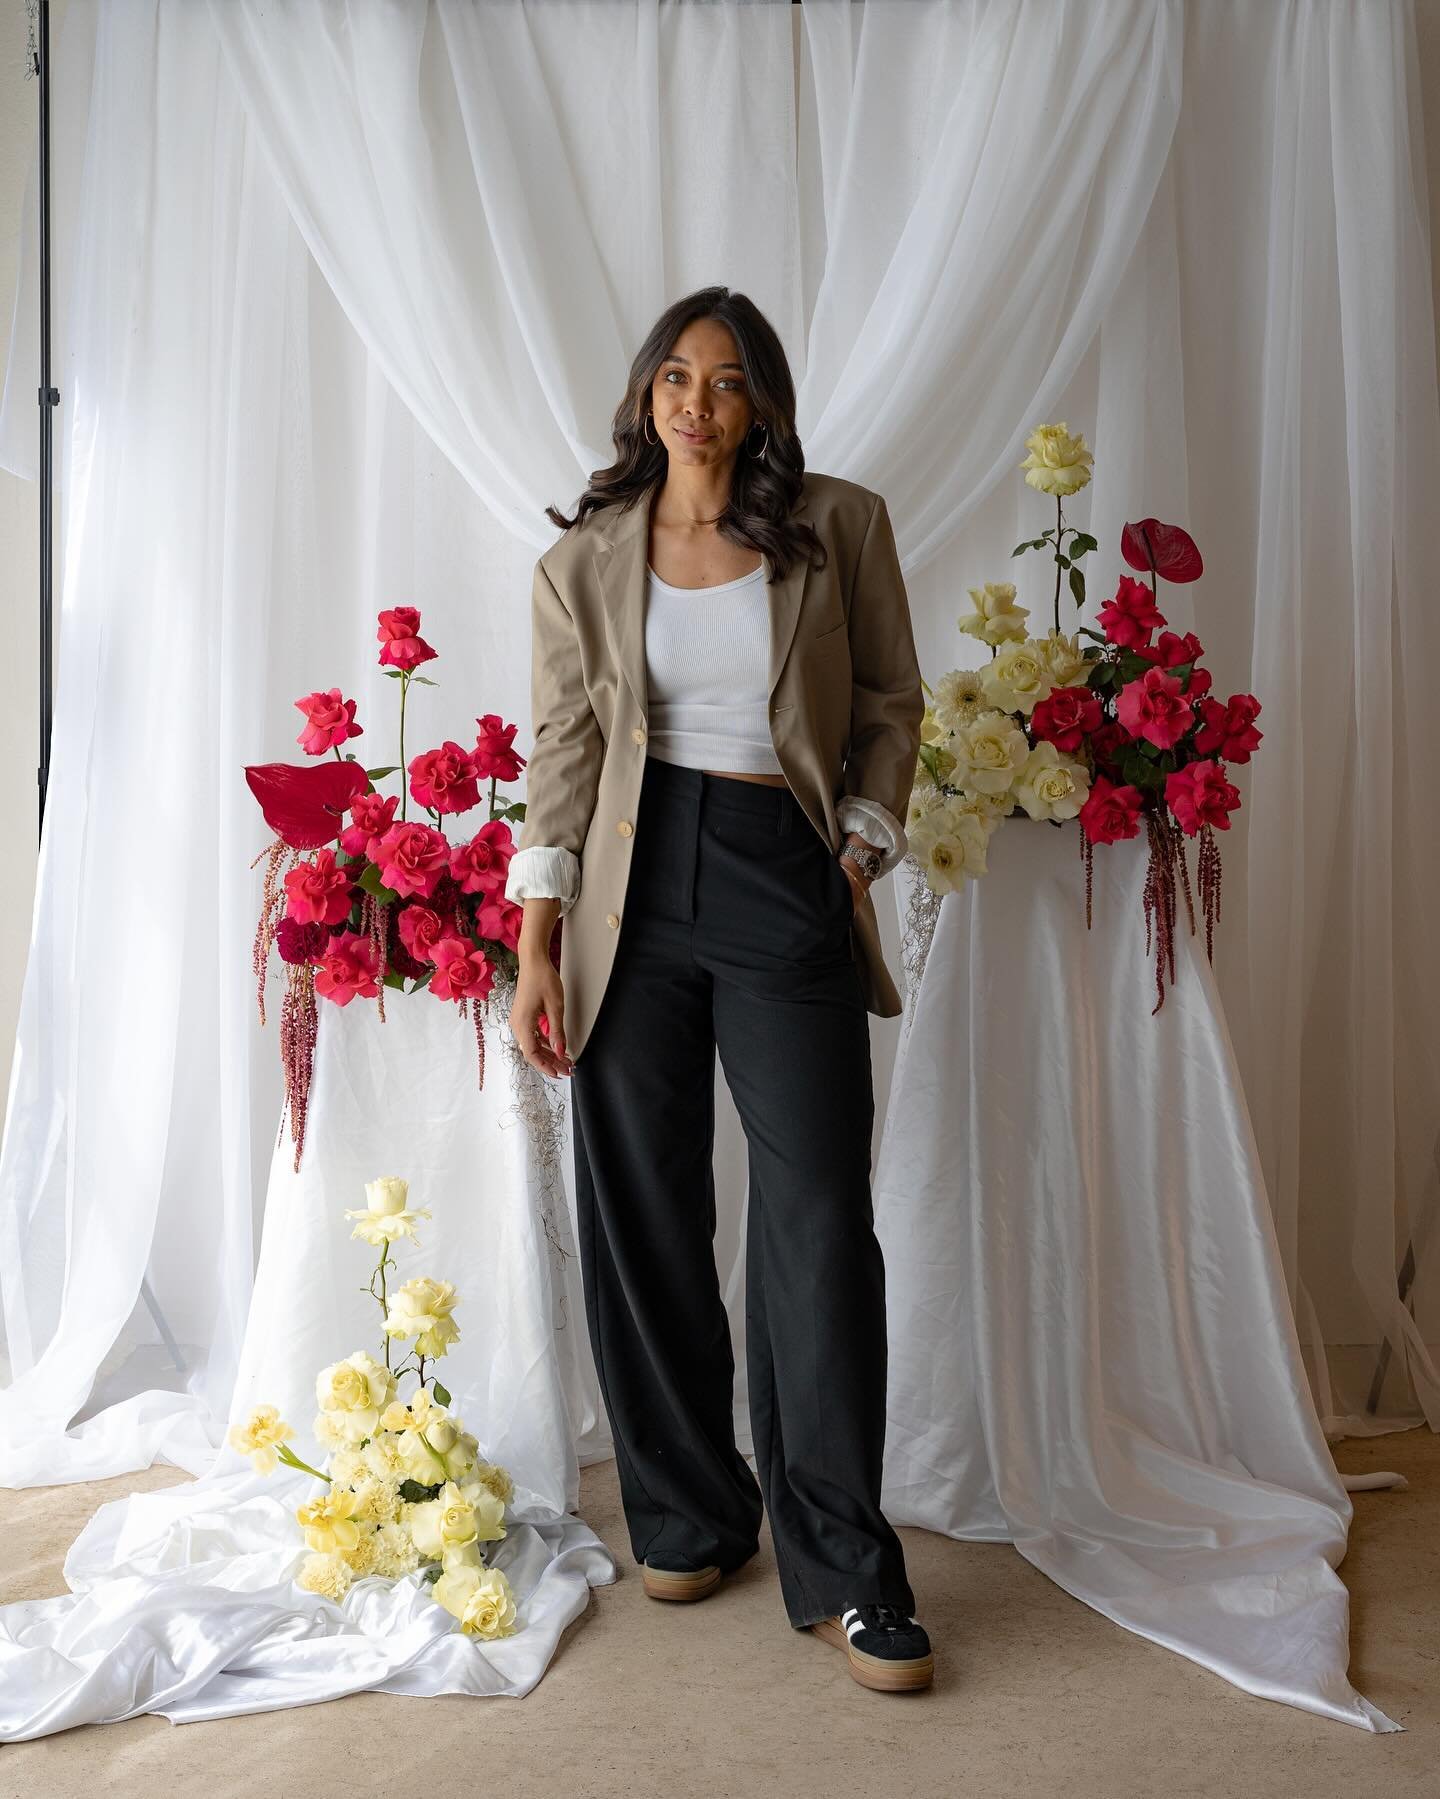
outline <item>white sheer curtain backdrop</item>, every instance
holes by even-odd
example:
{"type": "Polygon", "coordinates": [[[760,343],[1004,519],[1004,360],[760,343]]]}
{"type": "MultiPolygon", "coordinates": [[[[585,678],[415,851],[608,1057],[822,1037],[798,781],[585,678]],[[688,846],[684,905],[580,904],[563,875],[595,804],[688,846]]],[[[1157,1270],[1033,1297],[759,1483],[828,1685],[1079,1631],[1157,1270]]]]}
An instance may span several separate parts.
{"type": "MultiPolygon", "coordinates": [[[[463,694],[525,719],[526,565],[605,448],[628,357],[663,304],[707,280],[750,291],[790,347],[808,461],[884,490],[897,524],[927,673],[965,659],[952,627],[966,584],[1004,577],[1038,514],[1014,469],[1033,423],[1064,416],[1096,445],[1099,476],[1073,517],[1102,538],[1091,593],[1114,582],[1119,523],[1150,512],[1188,524],[1207,554],[1206,581],[1166,600],[1201,633],[1222,688],[1259,692],[1267,736],[1227,848],[1220,967],[1317,1394],[1331,1430],[1439,1422],[1433,1253],[1420,1263],[1414,1328],[1394,1295],[1394,1273],[1432,1198],[1440,964],[1422,909],[1440,854],[1417,783],[1435,748],[1422,682],[1439,646],[1418,559],[1424,508],[1440,469],[1411,8],[1166,0],[696,4],[186,5],[177,0],[71,0],[59,126],[73,134],[59,209],[63,608],[54,773],[0,1174],[0,1259],[13,1384],[0,1398],[0,1477],[12,1485],[120,1472],[159,1457],[202,1468],[224,1420],[279,1089],[273,1033],[257,1029],[248,959],[260,835],[240,764],[287,754],[294,693],[337,680],[379,718],[367,633],[377,607],[406,598],[434,612],[452,660],[435,727],[463,694]],[[141,1291],[145,1274],[188,1365],[174,1377],[141,1291]],[[1399,1346],[1377,1414],[1364,1405],[1383,1334],[1399,1346]],[[702,79],[716,127],[697,141],[687,96],[702,79]]],[[[18,313],[1,422],[7,467],[33,470],[34,333],[18,313]]],[[[727,1113],[721,1243],[736,1294],[742,1171],[727,1113]]],[[[877,1093],[883,1107],[895,1031],[877,1025],[877,1093]]]]}

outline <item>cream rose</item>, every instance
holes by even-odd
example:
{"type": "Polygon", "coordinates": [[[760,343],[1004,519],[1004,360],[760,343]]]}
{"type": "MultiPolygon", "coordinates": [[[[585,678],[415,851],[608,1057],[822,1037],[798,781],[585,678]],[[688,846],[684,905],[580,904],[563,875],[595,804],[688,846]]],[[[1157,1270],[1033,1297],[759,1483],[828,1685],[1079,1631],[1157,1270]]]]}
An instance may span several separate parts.
{"type": "Polygon", "coordinates": [[[365,1184],[367,1203],[365,1208],[345,1211],[344,1217],[358,1221],[352,1235],[376,1246],[393,1242],[402,1237],[415,1238],[415,1220],[432,1217],[428,1209],[408,1209],[408,1182],[401,1177],[379,1177],[365,1184]]]}
{"type": "Polygon", "coordinates": [[[461,1492],[474,1513],[477,1540],[484,1542],[499,1540],[506,1535],[505,1512],[506,1497],[513,1497],[513,1484],[506,1479],[510,1489],[508,1495],[503,1496],[480,1478],[470,1474],[459,1483],[461,1492]]]}
{"type": "Polygon", "coordinates": [[[456,1617],[465,1633],[488,1639],[514,1634],[517,1612],[511,1586],[500,1569],[466,1565],[447,1572],[435,1583],[434,1598],[456,1617]]]}
{"type": "Polygon", "coordinates": [[[1024,767],[1017,776],[1011,792],[1032,819],[1041,820],[1075,818],[1089,795],[1090,777],[1084,766],[1061,754],[1052,743],[1043,741],[1032,749],[1024,767]]]}
{"type": "Polygon", "coordinates": [[[957,628],[961,633],[974,636],[993,646],[1014,639],[1024,639],[1027,634],[1025,622],[1029,615],[1028,609],[1015,604],[1016,588],[1013,583],[985,583],[982,588],[968,588],[974,609],[957,620],[957,628]]]}
{"type": "Polygon", "coordinates": [[[282,1420],[275,1406],[263,1405],[253,1409],[245,1423],[231,1428],[228,1437],[231,1446],[250,1458],[255,1469],[264,1474],[274,1473],[278,1460],[277,1447],[295,1436],[291,1425],[282,1420]]]}
{"type": "Polygon", "coordinates": [[[974,878],[986,873],[986,847],[990,833],[986,823],[973,811],[955,809],[950,802],[923,817],[908,833],[911,851],[917,858],[931,890],[942,894],[961,890],[967,878],[974,878]]]}
{"type": "Polygon", "coordinates": [[[1038,640],[1036,644],[1053,689],[1086,684],[1091,665],[1084,655],[1077,635],[1067,636],[1052,629],[1043,640],[1038,640]]]}
{"type": "Polygon", "coordinates": [[[346,1444],[357,1444],[372,1435],[379,1425],[380,1416],[395,1397],[395,1378],[391,1371],[364,1351],[357,1351],[349,1357],[323,1370],[317,1378],[317,1399],[323,1414],[328,1415],[337,1434],[346,1444]]]}
{"type": "Polygon", "coordinates": [[[1015,775],[1024,764],[1029,752],[1029,744],[1024,732],[1004,711],[994,710],[981,714],[957,731],[952,738],[955,760],[955,785],[978,792],[1002,793],[1009,790],[1015,775]]]}
{"type": "Polygon", "coordinates": [[[499,1465],[480,1461],[470,1478],[482,1484],[504,1504],[511,1502],[516,1494],[513,1479],[505,1468],[499,1465]]]}
{"type": "Polygon", "coordinates": [[[982,672],[983,692],[992,706],[1004,712],[1020,711],[1028,716],[1038,702],[1048,696],[1053,686],[1044,657],[1036,642],[1028,640],[1005,644],[982,672]]]}
{"type": "Polygon", "coordinates": [[[449,1344],[458,1339],[460,1331],[452,1316],[458,1293],[452,1283],[416,1276],[407,1281],[388,1297],[384,1329],[391,1337],[416,1340],[417,1351],[428,1359],[443,1356],[449,1344]]]}
{"type": "Polygon", "coordinates": [[[1024,470],[1026,483],[1044,493],[1066,497],[1080,490],[1091,481],[1092,453],[1085,443],[1083,434],[1071,435],[1065,422],[1039,426],[1026,439],[1027,457],[1019,466],[1024,470]]]}
{"type": "Polygon", "coordinates": [[[440,1495],[432,1501],[406,1506],[401,1516],[421,1556],[428,1559],[439,1559],[448,1547],[462,1547],[477,1540],[477,1511],[453,1481],[447,1481],[440,1495]]]}

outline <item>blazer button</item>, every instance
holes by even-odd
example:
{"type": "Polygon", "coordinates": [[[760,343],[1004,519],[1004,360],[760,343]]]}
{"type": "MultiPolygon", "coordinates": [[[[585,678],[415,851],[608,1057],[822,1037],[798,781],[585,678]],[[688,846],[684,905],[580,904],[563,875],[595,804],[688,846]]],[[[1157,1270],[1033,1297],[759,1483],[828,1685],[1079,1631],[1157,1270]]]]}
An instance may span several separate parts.
{"type": "Polygon", "coordinates": [[[637,744],[643,744],[646,740],[646,732],[644,728],[636,726],[632,730],[632,740],[637,744]]]}
{"type": "Polygon", "coordinates": [[[619,834],[625,837],[632,835],[633,831],[633,824],[628,820],[622,819],[617,822],[616,827],[619,834]]]}
{"type": "Polygon", "coordinates": [[[612,912],[606,915],[606,921],[608,926],[612,927],[618,927],[619,921],[618,915],[612,912]]]}

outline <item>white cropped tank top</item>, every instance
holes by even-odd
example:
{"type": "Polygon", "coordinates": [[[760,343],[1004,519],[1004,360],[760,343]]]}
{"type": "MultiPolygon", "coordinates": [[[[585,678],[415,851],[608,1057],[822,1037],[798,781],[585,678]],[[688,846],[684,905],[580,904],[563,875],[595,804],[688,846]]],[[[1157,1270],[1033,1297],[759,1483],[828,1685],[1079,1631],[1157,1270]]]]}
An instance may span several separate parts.
{"type": "Polygon", "coordinates": [[[663,582],[647,565],[644,639],[648,689],[648,754],[672,763],[747,773],[781,773],[768,723],[770,629],[769,598],[763,562],[753,573],[722,584],[686,589],[663,582]]]}

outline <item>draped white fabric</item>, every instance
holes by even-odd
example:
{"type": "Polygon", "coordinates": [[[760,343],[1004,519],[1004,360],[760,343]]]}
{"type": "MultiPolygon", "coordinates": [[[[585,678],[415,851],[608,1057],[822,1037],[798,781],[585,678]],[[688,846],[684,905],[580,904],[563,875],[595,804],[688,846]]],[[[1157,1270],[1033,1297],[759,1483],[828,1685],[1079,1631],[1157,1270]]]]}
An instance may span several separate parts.
{"type": "MultiPolygon", "coordinates": [[[[896,524],[926,674],[966,659],[952,628],[964,584],[1007,578],[1043,507],[1013,472],[1034,423],[1064,417],[1097,447],[1097,478],[1068,515],[1101,539],[1091,593],[1114,583],[1120,522],[1150,513],[1188,525],[1208,559],[1203,583],[1164,596],[1176,627],[1198,629],[1222,691],[1256,690],[1266,737],[1229,839],[1218,965],[1286,1276],[1328,1430],[1440,1424],[1434,1253],[1424,1254],[1434,1183],[1440,954],[1423,912],[1440,866],[1420,779],[1436,748],[1425,679],[1438,650],[1419,537],[1440,461],[1412,8],[1219,0],[974,0],[459,5],[72,0],[59,53],[56,205],[61,667],[49,806],[0,1169],[0,1274],[12,1384],[0,1395],[0,1480],[23,1485],[112,1474],[159,1459],[209,1467],[233,1395],[280,1091],[274,1031],[257,1028],[249,955],[264,835],[239,768],[290,753],[296,694],[336,682],[359,700],[371,742],[394,743],[370,634],[380,605],[419,603],[448,659],[426,723],[439,737],[483,709],[526,720],[528,563],[605,449],[627,362],[661,305],[716,278],[754,295],[790,349],[808,462],[883,490],[896,524]],[[1421,1253],[1410,1318],[1395,1272],[1413,1235],[1421,1253]],[[1376,1411],[1366,1401],[1384,1337],[1396,1347],[1376,1411]]],[[[34,260],[23,271],[0,427],[5,465],[33,473],[34,260]]],[[[721,1111],[719,1242],[744,1370],[739,1294],[743,1160],[729,1107],[721,1111]]],[[[877,1112],[883,1118],[898,1030],[876,1022],[877,1112]]]]}
{"type": "Polygon", "coordinates": [[[1201,929],[1192,937],[1181,905],[1174,983],[1157,1015],[1143,909],[1148,847],[1141,838],[1095,851],[1093,929],[1087,929],[1077,834],[1018,816],[991,838],[988,876],[962,894],[924,902],[934,925],[902,1035],[875,1177],[876,1226],[885,1254],[891,1339],[884,1507],[888,1518],[966,1538],[1006,1541],[1066,1590],[1129,1629],[1184,1654],[1248,1691],[1375,1731],[1400,1728],[1349,1686],[1348,1594],[1337,1575],[1353,1510],[1321,1433],[1303,1368],[1250,1122],[1201,929]]]}

